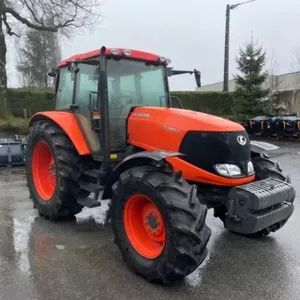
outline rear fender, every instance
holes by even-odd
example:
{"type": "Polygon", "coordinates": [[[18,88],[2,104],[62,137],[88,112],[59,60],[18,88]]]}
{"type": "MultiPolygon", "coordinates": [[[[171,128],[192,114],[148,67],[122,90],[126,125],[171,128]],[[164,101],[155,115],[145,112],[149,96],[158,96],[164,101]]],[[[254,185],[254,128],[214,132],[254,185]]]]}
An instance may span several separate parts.
{"type": "Polygon", "coordinates": [[[251,148],[251,153],[254,154],[259,154],[259,155],[267,152],[276,150],[280,148],[280,147],[277,146],[270,143],[265,142],[255,141],[251,140],[250,142],[251,148]]]}
{"type": "Polygon", "coordinates": [[[70,139],[76,149],[80,155],[87,155],[91,154],[90,150],[79,126],[73,113],[69,112],[55,111],[47,111],[45,112],[41,112],[33,115],[29,123],[29,127],[33,125],[34,122],[44,120],[50,120],[58,125],[66,134],[70,139]]]}
{"type": "Polygon", "coordinates": [[[122,173],[127,170],[134,167],[138,166],[149,165],[152,163],[167,163],[169,167],[173,169],[172,165],[169,164],[166,160],[166,158],[171,157],[182,156],[183,154],[177,152],[161,151],[143,151],[128,156],[121,162],[116,166],[109,178],[102,196],[102,199],[110,199],[112,195],[112,188],[113,184],[117,181],[122,173]]]}

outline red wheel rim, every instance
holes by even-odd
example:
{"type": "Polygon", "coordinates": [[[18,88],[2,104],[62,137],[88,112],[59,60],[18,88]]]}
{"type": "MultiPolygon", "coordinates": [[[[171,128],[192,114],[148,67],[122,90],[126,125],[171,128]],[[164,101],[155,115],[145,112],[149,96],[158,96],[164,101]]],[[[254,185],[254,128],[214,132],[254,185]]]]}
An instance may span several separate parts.
{"type": "Polygon", "coordinates": [[[126,233],[131,244],[138,253],[144,257],[151,259],[158,257],[163,251],[166,241],[165,227],[163,219],[156,205],[148,198],[142,195],[132,195],[126,203],[124,211],[124,224],[126,233]]]}
{"type": "Polygon", "coordinates": [[[47,143],[42,140],[35,145],[33,153],[32,163],[32,167],[33,179],[36,190],[40,197],[45,201],[47,201],[51,199],[55,191],[56,185],[56,176],[55,163],[53,155],[51,149],[47,143]]]}

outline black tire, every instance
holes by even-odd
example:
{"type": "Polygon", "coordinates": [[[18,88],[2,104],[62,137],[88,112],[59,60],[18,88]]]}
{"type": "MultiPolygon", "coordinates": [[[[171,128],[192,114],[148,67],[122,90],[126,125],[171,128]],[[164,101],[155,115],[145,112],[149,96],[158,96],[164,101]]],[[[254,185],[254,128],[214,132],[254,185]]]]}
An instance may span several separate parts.
{"type": "Polygon", "coordinates": [[[197,197],[197,190],[195,186],[191,186],[179,176],[175,176],[173,172],[150,166],[143,166],[130,169],[121,174],[119,181],[114,184],[113,189],[111,216],[112,226],[115,237],[115,241],[119,248],[122,254],[124,259],[135,272],[151,282],[157,282],[165,284],[182,279],[196,269],[203,261],[206,257],[208,252],[207,245],[211,234],[211,230],[205,223],[207,212],[207,207],[201,204],[197,197]],[[165,223],[166,233],[166,243],[161,255],[154,259],[149,259],[139,254],[132,246],[127,236],[124,225],[124,219],[123,215],[126,202],[131,196],[137,194],[142,194],[150,198],[155,204],[159,210],[165,223]]]}
{"type": "Polygon", "coordinates": [[[260,180],[265,179],[270,177],[277,178],[277,179],[291,183],[291,179],[290,176],[284,174],[283,171],[280,166],[279,162],[275,161],[263,156],[258,156],[252,160],[256,176],[256,180],[260,180]]]}
{"type": "Polygon", "coordinates": [[[82,172],[83,161],[70,140],[60,127],[48,120],[35,122],[30,128],[26,152],[26,170],[27,184],[30,194],[30,198],[33,200],[34,206],[39,212],[40,216],[52,220],[69,219],[81,211],[83,206],[77,203],[76,199],[80,196],[88,196],[89,193],[80,189],[78,183],[78,179],[82,172]],[[32,158],[35,145],[41,141],[46,142],[50,148],[54,157],[56,178],[56,186],[53,196],[47,201],[43,200],[38,193],[34,184],[32,170],[32,158]]]}
{"type": "MultiPolygon", "coordinates": [[[[252,160],[256,176],[256,180],[262,180],[271,177],[284,181],[288,183],[291,183],[291,177],[288,175],[284,174],[282,170],[278,161],[274,161],[264,156],[258,156],[252,160]]],[[[272,227],[264,229],[258,232],[251,235],[248,236],[250,237],[261,237],[269,235],[272,232],[274,232],[284,226],[287,221],[286,219],[279,224],[274,224],[272,227]]]]}

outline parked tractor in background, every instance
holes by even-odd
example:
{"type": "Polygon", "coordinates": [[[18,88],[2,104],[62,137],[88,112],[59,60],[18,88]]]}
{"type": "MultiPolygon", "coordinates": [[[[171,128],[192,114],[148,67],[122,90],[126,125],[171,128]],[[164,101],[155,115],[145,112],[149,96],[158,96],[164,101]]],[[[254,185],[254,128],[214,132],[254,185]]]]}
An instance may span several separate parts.
{"type": "MultiPolygon", "coordinates": [[[[173,108],[169,91],[168,76],[177,74],[169,68],[167,59],[150,53],[126,49],[107,49],[103,47],[92,52],[76,55],[60,62],[56,71],[50,73],[56,80],[56,110],[36,113],[30,121],[28,142],[26,152],[26,172],[30,195],[40,215],[47,219],[53,220],[72,217],[85,207],[95,207],[101,204],[100,199],[111,199],[110,215],[115,241],[125,260],[136,272],[152,282],[168,283],[185,277],[197,268],[207,256],[207,245],[212,231],[206,224],[207,208],[213,208],[215,213],[229,230],[246,235],[266,235],[281,228],[292,214],[295,191],[290,182],[290,177],[283,174],[279,164],[269,159],[262,144],[252,144],[245,130],[241,125],[219,117],[193,111],[173,108]]],[[[192,71],[199,86],[201,74],[197,71],[192,71]]]]}

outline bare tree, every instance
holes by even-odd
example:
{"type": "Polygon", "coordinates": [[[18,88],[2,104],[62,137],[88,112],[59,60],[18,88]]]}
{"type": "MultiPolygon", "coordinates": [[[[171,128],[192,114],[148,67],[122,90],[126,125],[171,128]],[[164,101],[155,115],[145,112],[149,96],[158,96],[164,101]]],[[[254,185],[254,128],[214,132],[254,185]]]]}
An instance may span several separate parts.
{"type": "Polygon", "coordinates": [[[277,74],[278,70],[278,61],[276,56],[273,51],[272,51],[270,55],[269,54],[268,65],[269,65],[268,69],[269,77],[269,81],[268,83],[270,87],[270,91],[271,95],[277,90],[278,86],[278,78],[277,74]]]}
{"type": "Polygon", "coordinates": [[[58,32],[69,37],[74,29],[92,27],[101,17],[98,8],[100,4],[100,0],[0,0],[0,119],[8,111],[7,98],[7,84],[6,61],[6,41],[5,30],[7,35],[19,37],[23,27],[27,27],[32,29],[53,32],[58,32]]]}
{"type": "Polygon", "coordinates": [[[293,84],[295,89],[300,89],[300,48],[298,47],[297,47],[293,49],[293,54],[291,64],[291,71],[295,73],[292,80],[293,80],[293,84]]]}
{"type": "Polygon", "coordinates": [[[272,113],[279,114],[284,112],[284,108],[282,105],[281,100],[281,96],[280,98],[281,93],[279,89],[282,82],[280,75],[277,75],[279,66],[277,58],[273,51],[272,51],[269,58],[269,81],[268,83],[270,87],[270,112],[272,113]]]}
{"type": "Polygon", "coordinates": [[[55,66],[60,59],[61,59],[60,46],[57,33],[28,29],[24,37],[17,46],[18,52],[18,60],[17,71],[19,71],[23,85],[27,87],[44,88],[53,87],[54,80],[47,75],[49,68],[55,66]]]}

